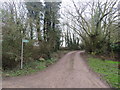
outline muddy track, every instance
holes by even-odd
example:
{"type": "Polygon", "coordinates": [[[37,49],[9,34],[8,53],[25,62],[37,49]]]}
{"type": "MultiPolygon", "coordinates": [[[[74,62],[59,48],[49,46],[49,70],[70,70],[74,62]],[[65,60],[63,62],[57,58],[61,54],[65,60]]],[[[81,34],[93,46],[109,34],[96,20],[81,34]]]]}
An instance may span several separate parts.
{"type": "Polygon", "coordinates": [[[3,78],[3,88],[109,88],[109,84],[108,86],[105,82],[101,81],[99,77],[95,74],[90,71],[87,65],[81,55],[82,52],[78,51],[73,51],[68,53],[63,57],[56,63],[48,68],[44,70],[30,75],[24,76],[15,77],[7,78],[3,78]]]}

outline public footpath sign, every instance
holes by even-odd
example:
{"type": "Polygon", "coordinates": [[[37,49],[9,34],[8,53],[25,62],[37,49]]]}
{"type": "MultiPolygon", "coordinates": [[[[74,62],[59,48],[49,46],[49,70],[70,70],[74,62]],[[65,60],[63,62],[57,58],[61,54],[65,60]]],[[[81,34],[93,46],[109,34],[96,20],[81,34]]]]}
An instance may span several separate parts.
{"type": "Polygon", "coordinates": [[[29,41],[30,40],[22,39],[22,42],[28,43],[29,41]]]}
{"type": "Polygon", "coordinates": [[[22,39],[22,43],[21,50],[21,69],[23,69],[23,48],[24,50],[23,45],[24,47],[23,43],[28,43],[29,41],[30,40],[22,39]]]}

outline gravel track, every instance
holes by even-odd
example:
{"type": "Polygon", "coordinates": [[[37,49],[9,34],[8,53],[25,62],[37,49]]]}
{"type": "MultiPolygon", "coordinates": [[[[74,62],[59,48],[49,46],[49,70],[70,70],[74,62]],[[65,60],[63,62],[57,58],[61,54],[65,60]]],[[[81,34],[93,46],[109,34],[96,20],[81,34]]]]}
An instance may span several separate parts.
{"type": "Polygon", "coordinates": [[[110,86],[101,80],[100,79],[96,74],[91,71],[82,57],[82,51],[73,51],[68,53],[64,56],[57,62],[44,70],[30,75],[14,77],[3,78],[3,88],[110,88],[110,86]]]}

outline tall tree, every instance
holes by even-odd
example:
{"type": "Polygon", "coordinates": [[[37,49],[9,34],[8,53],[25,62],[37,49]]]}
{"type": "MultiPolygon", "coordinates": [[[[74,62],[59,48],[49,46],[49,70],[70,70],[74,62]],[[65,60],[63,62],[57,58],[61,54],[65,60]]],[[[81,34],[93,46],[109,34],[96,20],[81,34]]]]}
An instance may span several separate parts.
{"type": "Polygon", "coordinates": [[[99,1],[97,2],[84,3],[85,4],[76,3],[73,1],[72,0],[73,6],[73,12],[72,12],[69,10],[66,11],[68,16],[71,16],[69,17],[67,17],[69,21],[67,22],[71,21],[71,17],[72,18],[72,25],[71,23],[67,23],[67,24],[70,28],[74,29],[74,30],[82,39],[82,41],[84,45],[85,46],[87,51],[99,53],[103,51],[105,51],[105,49],[109,49],[110,48],[106,46],[110,46],[110,40],[111,28],[114,23],[116,23],[117,19],[117,17],[116,13],[117,9],[116,10],[115,6],[117,2],[115,1],[107,1],[103,3],[99,1]],[[76,24],[76,27],[73,25],[76,24]],[[101,50],[99,49],[97,48],[101,48],[101,50]]]}
{"type": "Polygon", "coordinates": [[[48,2],[44,1],[46,2],[43,4],[45,4],[44,9],[44,26],[43,30],[44,34],[44,40],[51,43],[51,46],[55,49],[53,50],[59,49],[60,43],[60,31],[61,33],[59,23],[60,13],[59,15],[60,3],[62,2],[48,2]]]}
{"type": "Polygon", "coordinates": [[[40,43],[42,39],[41,33],[41,29],[42,25],[41,23],[43,15],[43,6],[42,2],[26,2],[25,5],[26,3],[26,7],[28,11],[28,15],[27,15],[29,20],[28,25],[29,23],[30,31],[30,36],[32,40],[33,38],[33,33],[35,32],[35,28],[37,32],[36,31],[37,35],[37,38],[39,42],[40,43]]]}

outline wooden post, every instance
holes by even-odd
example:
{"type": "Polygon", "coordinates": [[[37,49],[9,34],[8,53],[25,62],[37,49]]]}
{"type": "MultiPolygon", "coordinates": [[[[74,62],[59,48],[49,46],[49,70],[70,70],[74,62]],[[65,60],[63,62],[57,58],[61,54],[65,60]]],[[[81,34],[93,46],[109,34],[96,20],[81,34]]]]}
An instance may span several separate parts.
{"type": "Polygon", "coordinates": [[[22,38],[22,42],[21,53],[21,69],[23,69],[23,40],[22,38]]]}

